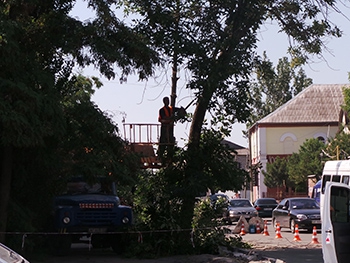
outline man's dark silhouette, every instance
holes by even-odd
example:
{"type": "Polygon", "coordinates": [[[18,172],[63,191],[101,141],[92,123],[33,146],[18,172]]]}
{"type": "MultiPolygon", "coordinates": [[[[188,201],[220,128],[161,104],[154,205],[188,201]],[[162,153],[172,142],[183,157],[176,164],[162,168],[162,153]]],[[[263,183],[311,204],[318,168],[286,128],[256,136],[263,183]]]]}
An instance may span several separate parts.
{"type": "Polygon", "coordinates": [[[175,143],[174,130],[174,123],[176,115],[179,114],[184,115],[185,113],[185,109],[181,107],[182,108],[179,108],[173,107],[169,105],[169,97],[164,97],[163,100],[164,105],[159,111],[159,115],[158,120],[161,124],[161,131],[158,150],[158,156],[162,158],[164,155],[165,151],[167,152],[167,156],[171,156],[172,155],[172,151],[175,143]]]}

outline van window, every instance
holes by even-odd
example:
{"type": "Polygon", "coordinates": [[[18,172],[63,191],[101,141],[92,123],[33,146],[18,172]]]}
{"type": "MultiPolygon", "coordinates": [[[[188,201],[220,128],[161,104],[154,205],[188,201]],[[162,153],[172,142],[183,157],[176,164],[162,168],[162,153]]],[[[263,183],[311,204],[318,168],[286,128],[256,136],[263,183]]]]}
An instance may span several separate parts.
{"type": "Polygon", "coordinates": [[[332,182],[340,182],[341,176],[339,175],[333,175],[332,180],[332,182]]]}
{"type": "Polygon", "coordinates": [[[349,185],[349,176],[348,175],[344,175],[342,179],[342,183],[349,185]]]}
{"type": "Polygon", "coordinates": [[[326,182],[331,180],[331,175],[323,175],[322,180],[322,187],[321,189],[323,195],[324,193],[326,182]]]}
{"type": "Polygon", "coordinates": [[[346,223],[349,222],[349,191],[346,189],[342,188],[332,187],[331,192],[330,202],[331,206],[331,218],[332,222],[346,223]]]}

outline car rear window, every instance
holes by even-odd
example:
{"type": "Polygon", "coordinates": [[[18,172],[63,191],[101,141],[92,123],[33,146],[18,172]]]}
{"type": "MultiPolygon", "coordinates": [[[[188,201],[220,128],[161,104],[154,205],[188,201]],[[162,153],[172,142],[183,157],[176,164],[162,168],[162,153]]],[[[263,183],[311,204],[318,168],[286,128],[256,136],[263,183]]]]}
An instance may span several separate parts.
{"type": "Polygon", "coordinates": [[[237,199],[239,200],[232,200],[230,201],[230,205],[233,207],[252,207],[251,203],[247,200],[241,200],[237,199]]]}

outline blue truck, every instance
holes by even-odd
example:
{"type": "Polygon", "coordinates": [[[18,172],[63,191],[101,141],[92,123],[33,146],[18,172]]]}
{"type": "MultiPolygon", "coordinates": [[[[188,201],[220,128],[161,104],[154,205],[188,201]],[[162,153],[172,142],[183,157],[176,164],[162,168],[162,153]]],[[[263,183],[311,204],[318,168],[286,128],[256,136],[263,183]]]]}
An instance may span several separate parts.
{"type": "Polygon", "coordinates": [[[133,212],[131,207],[120,204],[120,200],[116,193],[116,189],[115,182],[109,181],[103,177],[88,181],[83,177],[75,177],[67,182],[67,189],[65,193],[54,198],[53,213],[54,228],[57,235],[52,236],[54,253],[61,255],[68,253],[72,243],[90,242],[93,248],[111,247],[116,253],[121,253],[126,245],[126,237],[129,230],[133,223],[133,212]]]}

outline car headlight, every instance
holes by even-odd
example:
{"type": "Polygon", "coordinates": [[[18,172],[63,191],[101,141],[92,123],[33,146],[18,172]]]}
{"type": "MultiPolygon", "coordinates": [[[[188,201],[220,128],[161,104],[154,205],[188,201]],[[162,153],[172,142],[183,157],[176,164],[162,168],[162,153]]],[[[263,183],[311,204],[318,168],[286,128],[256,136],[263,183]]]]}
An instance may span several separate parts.
{"type": "Polygon", "coordinates": [[[239,212],[235,211],[230,210],[229,213],[231,215],[237,215],[238,213],[239,212]]]}
{"type": "Polygon", "coordinates": [[[306,220],[307,218],[307,216],[303,214],[298,214],[297,216],[298,220],[306,220]]]}

